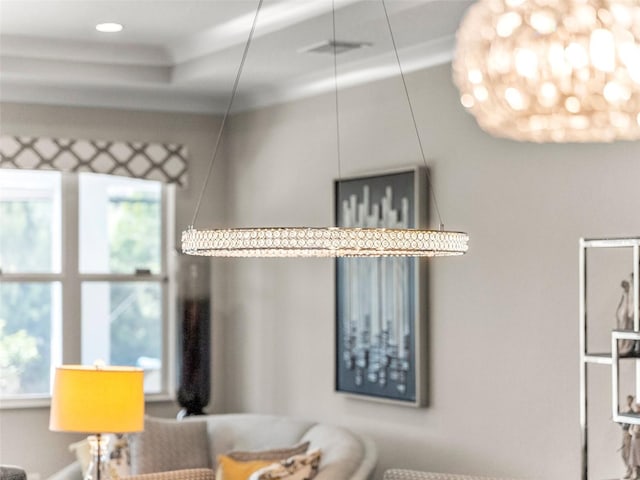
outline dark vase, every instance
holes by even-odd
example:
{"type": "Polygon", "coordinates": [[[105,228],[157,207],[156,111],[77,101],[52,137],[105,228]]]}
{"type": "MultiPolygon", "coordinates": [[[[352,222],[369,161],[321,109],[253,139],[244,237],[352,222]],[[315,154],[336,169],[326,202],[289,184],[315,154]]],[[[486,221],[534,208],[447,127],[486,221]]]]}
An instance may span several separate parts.
{"type": "Polygon", "coordinates": [[[210,357],[211,353],[210,302],[210,263],[208,258],[179,255],[178,262],[178,318],[179,386],[177,393],[177,399],[182,409],[178,414],[178,418],[188,416],[205,414],[204,409],[210,401],[210,357]]]}

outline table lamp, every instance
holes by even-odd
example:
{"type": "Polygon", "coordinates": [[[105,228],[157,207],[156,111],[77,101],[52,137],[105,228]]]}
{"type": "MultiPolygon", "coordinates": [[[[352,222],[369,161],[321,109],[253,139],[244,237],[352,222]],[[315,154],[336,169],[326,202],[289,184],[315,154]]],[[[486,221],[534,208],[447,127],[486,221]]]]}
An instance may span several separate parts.
{"type": "Polygon", "coordinates": [[[51,405],[49,429],[53,431],[89,433],[88,439],[90,447],[91,458],[84,480],[107,480],[111,477],[109,469],[109,437],[103,433],[125,433],[138,432],[144,430],[144,404],[143,369],[130,367],[66,365],[56,368],[51,405]]]}

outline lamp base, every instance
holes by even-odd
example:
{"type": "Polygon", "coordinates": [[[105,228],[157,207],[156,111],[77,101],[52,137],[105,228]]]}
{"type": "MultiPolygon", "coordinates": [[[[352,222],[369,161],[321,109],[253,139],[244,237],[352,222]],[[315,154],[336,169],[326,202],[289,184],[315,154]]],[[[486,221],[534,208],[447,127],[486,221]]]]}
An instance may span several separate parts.
{"type": "Polygon", "coordinates": [[[87,436],[90,448],[91,459],[83,480],[111,480],[111,474],[109,468],[110,455],[109,448],[109,436],[104,436],[100,434],[87,436]]]}

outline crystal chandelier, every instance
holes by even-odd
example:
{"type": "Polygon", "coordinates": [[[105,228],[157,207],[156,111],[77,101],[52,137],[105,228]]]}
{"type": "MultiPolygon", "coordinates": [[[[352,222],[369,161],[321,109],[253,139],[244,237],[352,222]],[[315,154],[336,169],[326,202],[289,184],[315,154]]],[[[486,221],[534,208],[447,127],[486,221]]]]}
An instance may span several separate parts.
{"type": "Polygon", "coordinates": [[[480,0],[470,7],[459,28],[453,70],[454,80],[461,93],[460,101],[475,117],[481,128],[495,136],[535,142],[603,142],[640,139],[640,2],[636,0],[480,0]]]}
{"type": "MultiPolygon", "coordinates": [[[[463,255],[468,249],[468,234],[460,232],[445,231],[440,220],[440,230],[376,228],[334,227],[266,227],[199,230],[193,227],[218,151],[220,141],[233,101],[263,0],[259,0],[253,22],[238,70],[228,105],[218,135],[209,169],[197,202],[192,224],[182,234],[182,251],[187,254],[220,257],[355,257],[414,256],[425,257],[463,255]]],[[[423,160],[426,167],[426,161],[398,55],[385,3],[381,0],[384,10],[392,41],[423,160]]],[[[335,7],[332,8],[333,26],[334,64],[336,103],[336,124],[338,143],[338,170],[340,170],[339,120],[335,25],[335,7]]]]}
{"type": "Polygon", "coordinates": [[[194,229],[189,229],[183,232],[182,243],[183,251],[190,254],[229,257],[305,257],[380,256],[441,256],[461,254],[467,250],[467,234],[457,232],[401,229],[328,227],[324,228],[298,228],[253,228],[199,231],[194,229]]]}

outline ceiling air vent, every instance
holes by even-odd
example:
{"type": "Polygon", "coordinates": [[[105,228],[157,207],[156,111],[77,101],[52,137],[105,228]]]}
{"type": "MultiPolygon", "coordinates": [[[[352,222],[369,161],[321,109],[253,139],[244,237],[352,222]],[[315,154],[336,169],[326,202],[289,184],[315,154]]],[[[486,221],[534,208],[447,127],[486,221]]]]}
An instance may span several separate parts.
{"type": "Polygon", "coordinates": [[[334,55],[334,45],[335,47],[335,53],[340,54],[365,47],[371,46],[373,44],[366,42],[359,42],[337,41],[327,40],[322,42],[305,47],[298,50],[299,53],[317,53],[334,55]]]}

